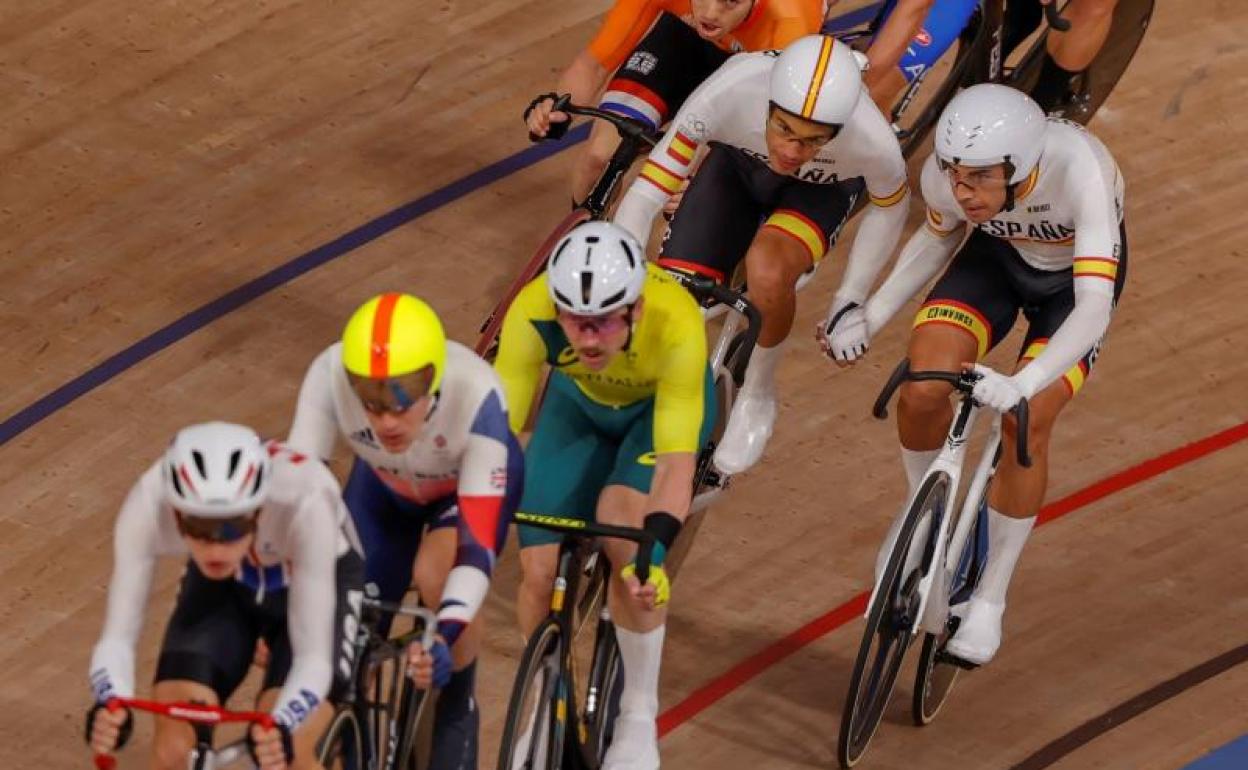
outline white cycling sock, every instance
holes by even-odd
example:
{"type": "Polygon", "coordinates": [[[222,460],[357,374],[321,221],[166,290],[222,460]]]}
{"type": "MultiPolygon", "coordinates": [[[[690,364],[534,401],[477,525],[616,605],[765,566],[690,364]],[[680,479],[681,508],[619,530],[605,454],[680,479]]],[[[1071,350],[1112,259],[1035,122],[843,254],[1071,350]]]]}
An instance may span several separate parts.
{"type": "Polygon", "coordinates": [[[987,564],[975,592],[976,597],[997,604],[1004,605],[1008,587],[1018,559],[1036,521],[1036,517],[1014,518],[1001,513],[989,506],[988,527],[989,542],[987,564]]]}
{"type": "Polygon", "coordinates": [[[924,450],[910,450],[903,446],[901,450],[902,460],[908,482],[909,496],[913,496],[929,467],[939,454],[940,449],[924,450]]]}
{"type": "Polygon", "coordinates": [[[664,624],[649,632],[635,632],[616,626],[617,641],[624,669],[624,687],[620,701],[620,716],[627,715],[655,719],[658,712],[658,686],[662,651],[666,628],[664,624]]]}
{"type": "Polygon", "coordinates": [[[751,355],[750,362],[745,375],[741,392],[756,394],[773,392],[776,366],[781,356],[783,343],[773,347],[767,348],[756,346],[751,355]]]}

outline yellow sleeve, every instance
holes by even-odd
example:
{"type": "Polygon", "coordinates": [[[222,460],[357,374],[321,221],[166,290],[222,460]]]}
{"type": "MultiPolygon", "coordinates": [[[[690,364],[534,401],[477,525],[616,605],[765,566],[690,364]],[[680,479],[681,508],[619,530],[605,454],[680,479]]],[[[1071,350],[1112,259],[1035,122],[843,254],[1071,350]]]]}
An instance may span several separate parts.
{"type": "Polygon", "coordinates": [[[690,298],[689,306],[690,312],[683,320],[669,325],[662,373],[656,391],[653,435],[656,454],[698,451],[701,428],[706,408],[704,389],[707,365],[707,345],[701,313],[690,298]]]}
{"type": "Polygon", "coordinates": [[[534,294],[540,294],[539,299],[545,299],[545,290],[541,283],[544,277],[539,277],[521,291],[508,309],[503,322],[495,368],[501,380],[512,431],[518,434],[526,424],[540,379],[546,344],[531,323],[533,319],[534,294]]]}

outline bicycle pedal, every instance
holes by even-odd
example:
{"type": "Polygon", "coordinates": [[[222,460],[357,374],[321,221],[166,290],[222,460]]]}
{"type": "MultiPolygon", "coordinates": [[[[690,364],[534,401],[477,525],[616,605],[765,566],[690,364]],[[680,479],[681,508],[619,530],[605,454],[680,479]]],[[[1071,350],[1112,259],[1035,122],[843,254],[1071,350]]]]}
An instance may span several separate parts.
{"type": "Polygon", "coordinates": [[[936,652],[935,657],[936,662],[955,666],[963,670],[972,671],[980,667],[979,665],[971,662],[947,652],[944,648],[936,652]]]}

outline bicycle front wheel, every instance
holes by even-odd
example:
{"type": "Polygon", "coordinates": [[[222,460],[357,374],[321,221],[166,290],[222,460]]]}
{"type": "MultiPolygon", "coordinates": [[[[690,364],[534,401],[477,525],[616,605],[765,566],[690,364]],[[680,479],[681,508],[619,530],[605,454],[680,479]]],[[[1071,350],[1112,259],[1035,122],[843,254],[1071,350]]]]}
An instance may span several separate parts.
{"type": "Polygon", "coordinates": [[[556,619],[547,618],[529,639],[516,674],[500,746],[498,770],[559,770],[563,755],[562,737],[566,731],[558,720],[567,716],[558,709],[561,646],[562,630],[556,619]]]}
{"type": "Polygon", "coordinates": [[[334,716],[329,727],[318,743],[317,752],[317,763],[327,770],[364,770],[365,766],[363,751],[364,740],[359,721],[351,707],[342,707],[334,716]]]}
{"type": "Polygon", "coordinates": [[[853,767],[863,756],[878,727],[893,690],[903,660],[912,638],[911,629],[917,619],[920,601],[918,584],[931,560],[931,541],[936,535],[949,484],[949,477],[943,473],[934,473],[924,480],[899,529],[870,607],[842,715],[838,745],[838,761],[843,768],[853,767]]]}

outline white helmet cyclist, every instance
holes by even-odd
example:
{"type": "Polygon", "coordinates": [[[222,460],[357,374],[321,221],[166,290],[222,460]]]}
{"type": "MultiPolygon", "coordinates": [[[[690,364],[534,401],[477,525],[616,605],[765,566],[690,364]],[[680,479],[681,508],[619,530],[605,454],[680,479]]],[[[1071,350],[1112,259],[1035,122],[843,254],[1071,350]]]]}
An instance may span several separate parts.
{"type": "Polygon", "coordinates": [[[605,315],[617,309],[634,305],[641,295],[646,278],[647,266],[643,248],[627,230],[610,222],[594,221],[581,224],[569,231],[557,244],[548,261],[547,270],[550,295],[557,307],[569,313],[592,316],[605,315]]]}
{"type": "Polygon", "coordinates": [[[1009,164],[1008,184],[1015,185],[1025,180],[1039,161],[1045,140],[1047,121],[1045,113],[1026,93],[1000,84],[977,84],[962,91],[953,98],[943,111],[936,129],[935,152],[942,165],[961,165],[973,167],[1009,164]]]}
{"type": "Polygon", "coordinates": [[[851,49],[845,44],[827,35],[810,35],[798,39],[783,50],[775,61],[770,76],[769,94],[771,103],[791,114],[818,123],[833,126],[842,126],[848,121],[858,102],[862,89],[861,68],[851,49]]]}
{"type": "Polygon", "coordinates": [[[249,516],[257,511],[266,500],[269,490],[271,468],[268,450],[254,431],[244,426],[222,422],[208,422],[187,427],[178,432],[165,455],[163,473],[166,500],[175,510],[186,516],[208,519],[226,519],[249,516]]]}

